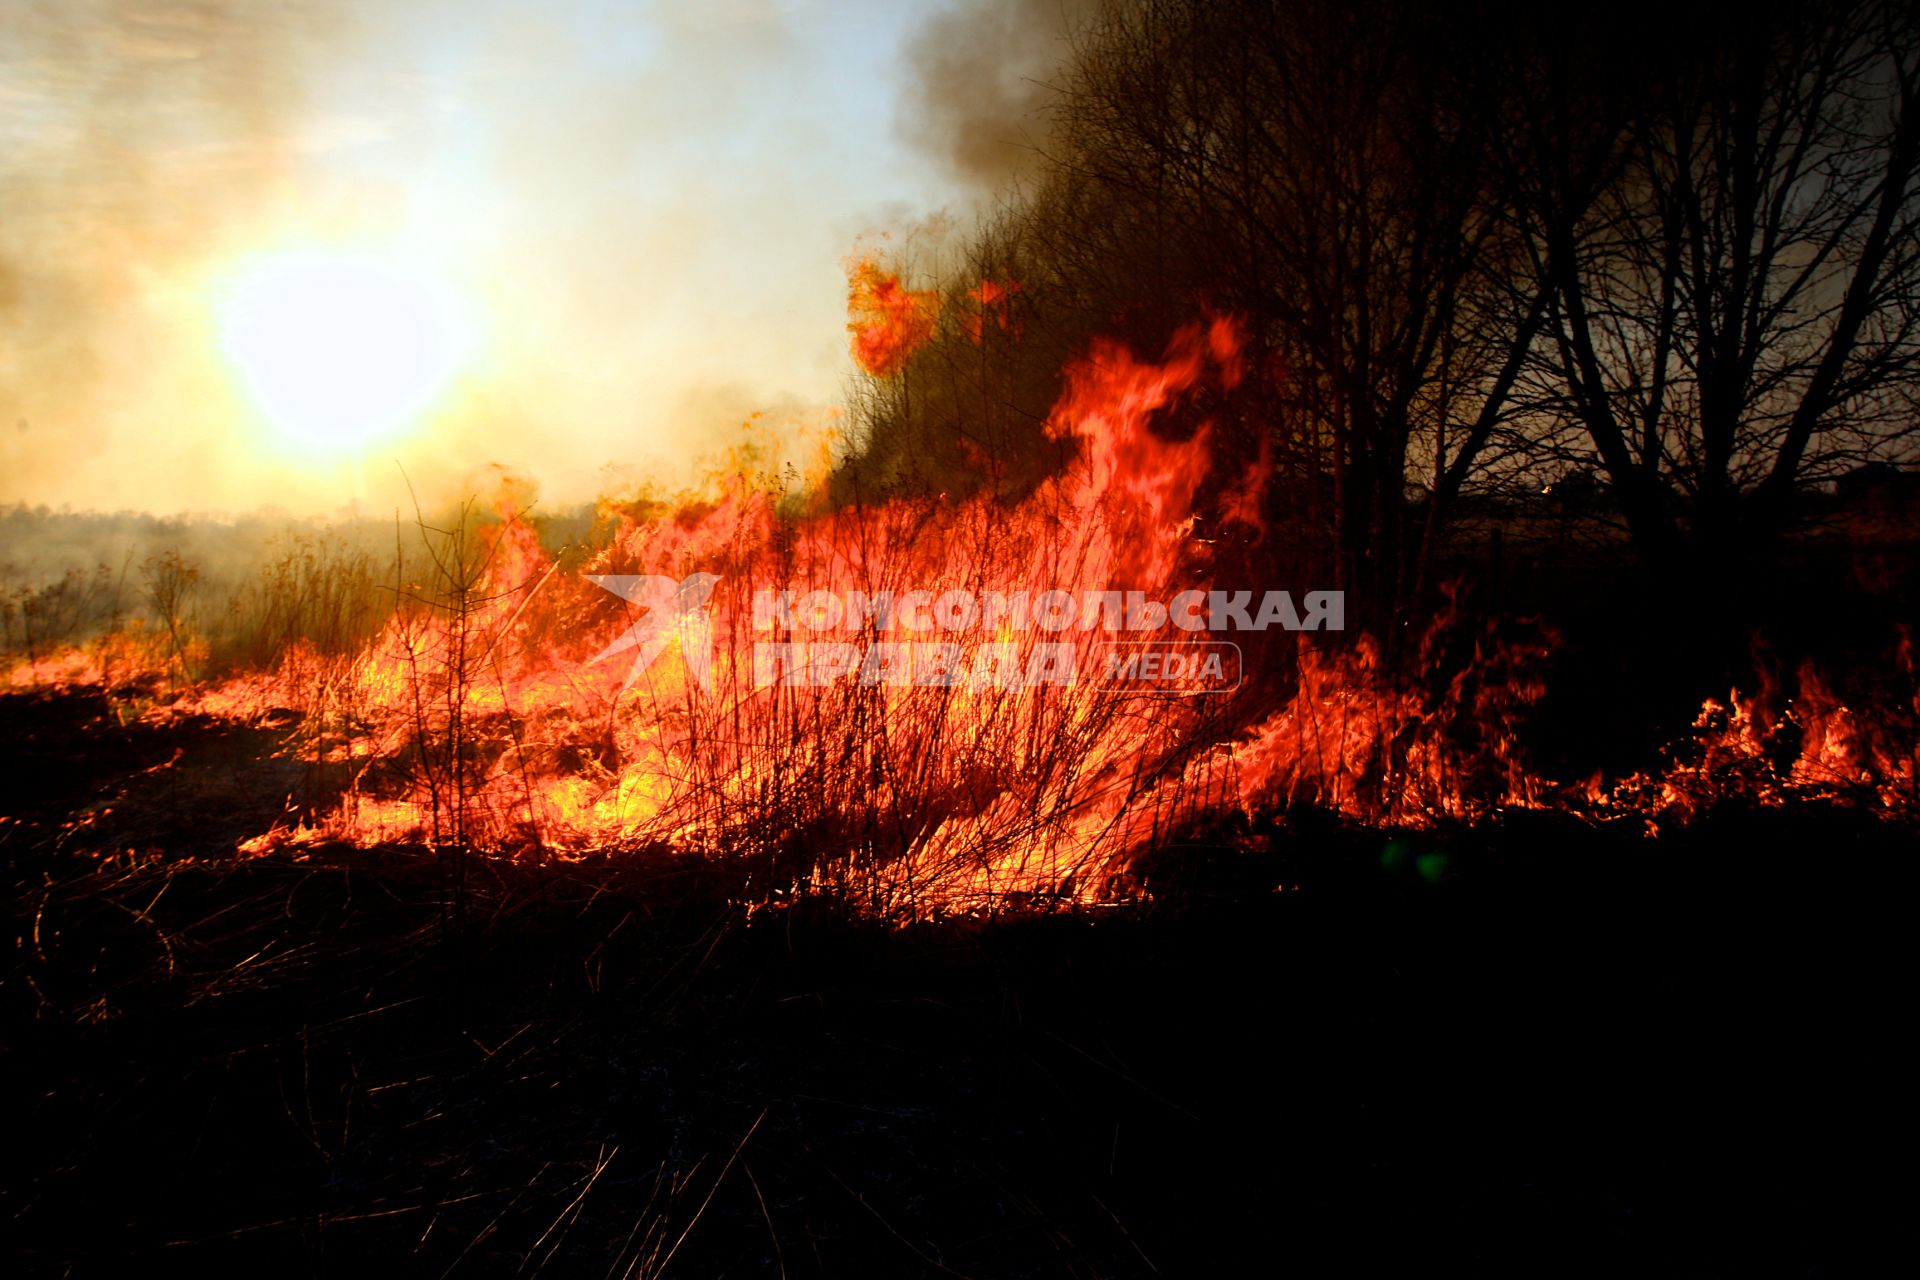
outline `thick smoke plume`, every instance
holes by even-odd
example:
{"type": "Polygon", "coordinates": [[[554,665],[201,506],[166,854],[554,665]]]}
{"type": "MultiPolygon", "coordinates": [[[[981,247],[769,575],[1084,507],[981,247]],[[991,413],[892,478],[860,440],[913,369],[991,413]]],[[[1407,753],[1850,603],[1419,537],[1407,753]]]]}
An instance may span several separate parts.
{"type": "Polygon", "coordinates": [[[908,46],[909,74],[900,107],[899,127],[903,136],[933,155],[963,179],[989,189],[1023,177],[1035,165],[1046,136],[1046,106],[1054,78],[1069,49],[1070,34],[1098,8],[1098,0],[964,0],[931,19],[908,46]]]}

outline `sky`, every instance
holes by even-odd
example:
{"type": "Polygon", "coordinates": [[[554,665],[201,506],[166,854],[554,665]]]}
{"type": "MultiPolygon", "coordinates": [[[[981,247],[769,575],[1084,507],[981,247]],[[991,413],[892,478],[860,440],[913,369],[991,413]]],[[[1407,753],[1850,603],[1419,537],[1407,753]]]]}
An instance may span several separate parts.
{"type": "Polygon", "coordinates": [[[161,512],[390,510],[414,490],[443,497],[480,484],[496,464],[532,478],[548,503],[686,481],[756,412],[767,432],[801,431],[828,422],[849,378],[843,261],[864,239],[964,216],[983,189],[922,126],[928,47],[955,18],[938,4],[859,0],[568,0],[538,5],[490,0],[0,0],[0,502],[161,512]],[[408,387],[380,422],[336,434],[292,424],[261,344],[286,339],[260,319],[291,310],[318,335],[289,354],[300,395],[358,386],[386,367],[408,387]],[[416,350],[417,330],[438,325],[432,350],[416,350]],[[273,282],[320,278],[317,294],[273,282]],[[334,288],[363,276],[385,285],[334,288]]]}

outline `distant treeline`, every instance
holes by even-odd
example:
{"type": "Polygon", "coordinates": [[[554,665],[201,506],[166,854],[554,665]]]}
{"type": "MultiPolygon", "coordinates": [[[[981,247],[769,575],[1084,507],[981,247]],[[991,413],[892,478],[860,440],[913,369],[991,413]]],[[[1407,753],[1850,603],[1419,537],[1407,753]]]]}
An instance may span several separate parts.
{"type": "MultiPolygon", "coordinates": [[[[363,643],[412,580],[432,575],[422,529],[496,519],[498,514],[478,504],[437,515],[298,517],[271,511],[234,515],[164,516],[139,512],[79,512],[21,505],[0,508],[0,653],[32,659],[133,626],[198,635],[210,643],[198,673],[269,660],[298,639],[323,651],[346,652],[363,643]]],[[[555,556],[590,541],[597,513],[591,506],[550,513],[535,511],[522,516],[555,556]]]]}

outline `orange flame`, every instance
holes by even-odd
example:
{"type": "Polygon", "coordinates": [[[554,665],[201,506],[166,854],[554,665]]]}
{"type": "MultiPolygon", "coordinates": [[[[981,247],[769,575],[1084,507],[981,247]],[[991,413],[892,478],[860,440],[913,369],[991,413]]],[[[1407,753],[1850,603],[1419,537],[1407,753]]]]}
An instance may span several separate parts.
{"type": "MultiPolygon", "coordinates": [[[[1797,672],[1791,699],[1774,689],[1705,706],[1691,736],[1655,775],[1562,788],[1532,768],[1522,748],[1556,638],[1545,626],[1475,621],[1457,597],[1390,663],[1374,639],[1314,648],[1292,634],[1244,635],[1249,683],[1233,697],[1184,697],[1095,681],[1017,688],[994,673],[1030,669],[1042,643],[1064,646],[1079,670],[1094,669],[1109,638],[1094,624],[1024,631],[1007,612],[953,638],[961,679],[932,685],[856,678],[877,645],[900,638],[867,616],[824,628],[755,610],[758,589],[853,596],[1062,592],[1108,617],[1124,590],[1154,599],[1232,586],[1230,552],[1194,532],[1204,514],[1263,529],[1270,452],[1228,468],[1215,465],[1216,429],[1193,411],[1246,376],[1246,344],[1232,319],[1213,318],[1178,331],[1158,360],[1101,340],[1070,365],[1045,431],[1072,453],[1067,465],[1023,499],[903,497],[868,506],[793,505],[738,464],[696,500],[602,504],[598,544],[561,570],[505,485],[491,517],[432,534],[424,574],[401,588],[373,643],[342,656],[291,643],[269,665],[196,690],[171,710],[255,721],[295,709],[301,726],[284,748],[323,783],[297,818],[243,843],[247,853],[315,840],[413,841],[555,858],[647,845],[738,859],[766,892],[834,887],[900,918],[992,908],[1011,899],[1096,902],[1127,892],[1134,858],[1186,829],[1310,804],[1358,820],[1419,827],[1545,804],[1682,821],[1729,793],[1773,803],[1790,794],[1841,794],[1912,811],[1917,771],[1913,740],[1887,725],[1920,721],[1920,698],[1885,722],[1859,714],[1811,667],[1797,672]],[[595,586],[594,576],[698,574],[718,579],[697,626],[678,621],[650,666],[592,660],[650,608],[595,586]],[[803,684],[761,669],[757,645],[786,644],[786,662],[833,677],[803,684]]],[[[856,354],[877,377],[893,372],[932,331],[935,305],[866,258],[849,267],[856,354]]],[[[40,654],[9,672],[12,683],[149,680],[186,647],[131,626],[84,649],[40,654]]],[[[1902,646],[1900,668],[1914,688],[1912,647],[1902,646]]]]}
{"type": "Polygon", "coordinates": [[[884,267],[874,254],[847,259],[849,325],[852,353],[863,370],[876,377],[891,377],[904,368],[911,355],[933,338],[940,305],[938,292],[930,290],[917,291],[905,288],[897,272],[884,267]]]}
{"type": "Polygon", "coordinates": [[[1011,298],[1023,288],[1020,283],[1010,278],[986,278],[969,290],[966,296],[975,306],[962,317],[963,330],[976,346],[984,341],[986,322],[990,317],[1000,330],[1017,338],[1021,332],[1019,320],[1012,313],[1011,298]]]}

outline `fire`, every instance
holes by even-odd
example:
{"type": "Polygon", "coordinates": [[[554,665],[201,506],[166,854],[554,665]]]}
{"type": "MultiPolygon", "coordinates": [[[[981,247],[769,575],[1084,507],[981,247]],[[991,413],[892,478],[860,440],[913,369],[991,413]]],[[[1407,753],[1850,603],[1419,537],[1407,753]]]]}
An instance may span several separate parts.
{"type": "Polygon", "coordinates": [[[885,267],[875,254],[869,253],[850,258],[846,263],[851,351],[861,368],[875,377],[891,377],[903,369],[910,356],[933,337],[941,303],[936,290],[909,290],[902,283],[898,273],[885,267]]]}
{"type": "MultiPolygon", "coordinates": [[[[1106,892],[1128,850],[1153,829],[1166,828],[1192,799],[1163,784],[1169,770],[1208,741],[1220,711],[1200,698],[1168,706],[1162,693],[1072,685],[1027,691],[993,683],[789,685],[757,679],[750,646],[769,637],[753,618],[753,591],[768,582],[825,592],[938,592],[1033,584],[1102,600],[1114,581],[1163,598],[1205,580],[1210,552],[1192,533],[1191,509],[1209,470],[1209,430],[1172,442],[1153,433],[1156,419],[1204,384],[1230,385],[1239,378],[1239,344],[1228,322],[1183,330],[1156,362],[1103,343],[1073,368],[1048,430],[1076,444],[1081,460],[1011,513],[995,500],[902,499],[877,506],[782,515],[778,496],[737,475],[718,493],[674,509],[611,510],[613,537],[577,574],[557,574],[527,523],[509,507],[473,529],[440,534],[432,559],[439,581],[409,588],[377,640],[314,715],[366,727],[344,745],[350,779],[330,811],[280,839],[418,840],[557,854],[644,844],[765,860],[774,879],[859,886],[883,912],[920,914],[989,904],[1013,894],[1089,899],[1106,892]],[[589,660],[637,621],[635,604],[593,586],[594,578],[658,571],[705,575],[712,591],[701,663],[678,642],[641,670],[589,660]]],[[[997,645],[1024,672],[1044,635],[1089,669],[1103,640],[1098,630],[1018,634],[1005,625],[969,644],[963,666],[997,645]]],[[[242,693],[218,688],[199,705],[239,707],[242,693]]],[[[234,683],[258,696],[266,680],[252,675],[234,683]]],[[[302,678],[286,669],[271,701],[302,678]]]]}
{"type": "MultiPolygon", "coordinates": [[[[212,683],[188,678],[206,656],[192,638],[128,626],[86,647],[38,655],[10,673],[16,683],[162,681],[182,689],[148,713],[292,724],[284,749],[314,780],[287,819],[243,844],[252,853],[317,841],[403,842],[540,859],[659,847],[739,865],[760,897],[831,887],[895,919],[996,908],[1009,902],[1097,902],[1141,891],[1133,870],[1141,855],[1181,836],[1309,806],[1392,828],[1425,827],[1538,806],[1679,822],[1723,796],[1837,795],[1888,809],[1913,807],[1918,694],[1898,719],[1865,719],[1810,667],[1790,685],[1710,704],[1660,772],[1571,787],[1541,776],[1523,749],[1558,637],[1538,623],[1477,618],[1458,595],[1390,662],[1378,639],[1301,631],[1225,632],[1212,640],[1236,651],[1236,680],[1216,696],[1181,696],[1129,681],[1050,681],[1049,671],[1097,671],[1113,638],[1100,624],[1150,601],[1233,599],[1243,541],[1200,536],[1227,523],[1263,530],[1265,464],[1221,465],[1214,424],[1194,418],[1245,378],[1245,342],[1234,320],[1217,316],[1180,330],[1156,358],[1101,340],[1071,365],[1045,428],[1071,459],[1023,500],[913,496],[839,508],[793,499],[746,460],[681,502],[605,503],[596,544],[560,567],[511,491],[417,531],[420,543],[368,643],[349,650],[290,642],[269,661],[212,683]],[[855,603],[887,597],[936,613],[943,599],[990,603],[964,630],[902,639],[855,603]],[[1077,621],[1041,626],[1027,624],[1063,599],[1081,606],[1077,621]],[[602,589],[645,576],[648,591],[602,589]]],[[[891,370],[931,331],[935,306],[866,259],[855,265],[856,347],[876,374],[891,370]]],[[[1122,633],[1156,659],[1126,669],[1156,671],[1165,641],[1122,633]]]]}
{"type": "Polygon", "coordinates": [[[974,307],[962,317],[962,324],[970,340],[977,346],[984,341],[989,319],[998,330],[1017,339],[1021,333],[1021,326],[1011,307],[1012,297],[1021,291],[1022,285],[1016,280],[990,277],[982,280],[968,291],[967,297],[974,307]]]}
{"type": "Polygon", "coordinates": [[[1725,700],[1705,700],[1688,736],[1668,748],[1660,769],[1630,775],[1610,788],[1590,787],[1589,797],[1599,808],[1644,813],[1651,825],[1687,821],[1727,802],[1777,807],[1794,798],[1864,805],[1885,814],[1910,817],[1920,810],[1920,679],[1916,679],[1911,637],[1903,634],[1890,665],[1897,689],[1867,717],[1845,702],[1818,668],[1804,661],[1785,679],[1763,670],[1761,687],[1750,696],[1733,689],[1725,700]]]}

